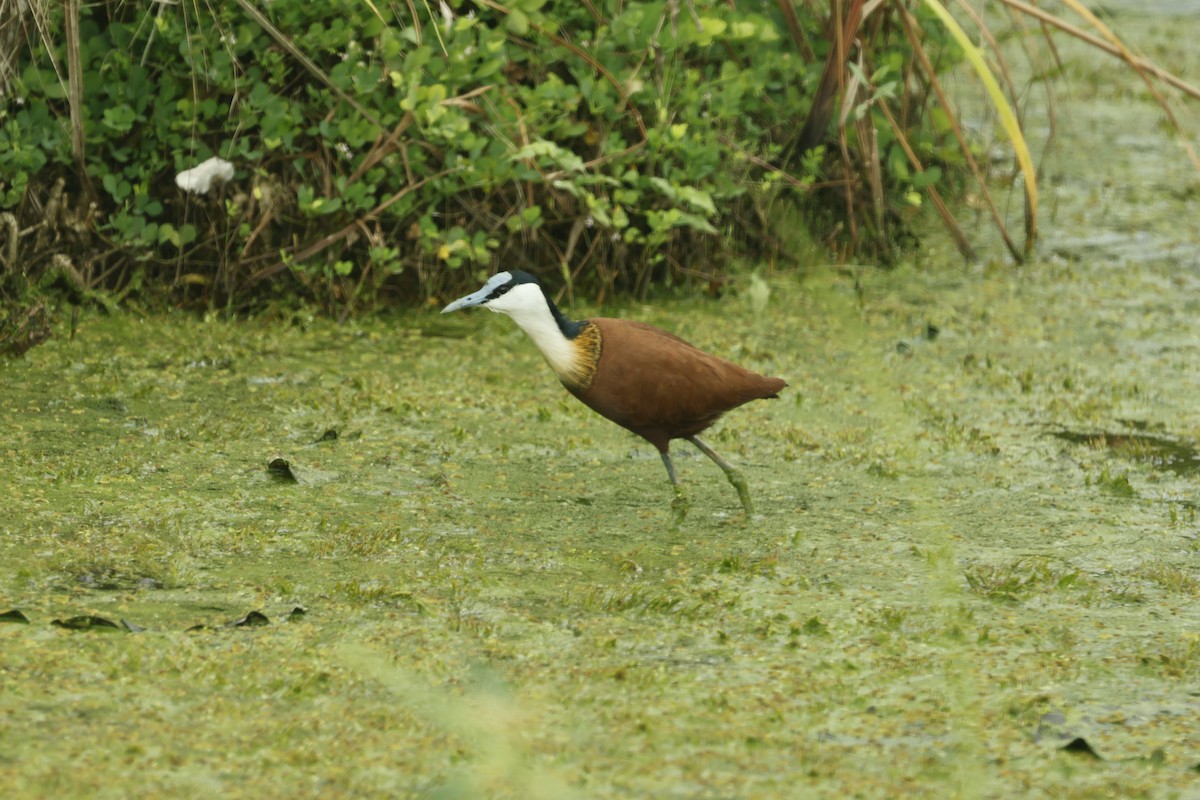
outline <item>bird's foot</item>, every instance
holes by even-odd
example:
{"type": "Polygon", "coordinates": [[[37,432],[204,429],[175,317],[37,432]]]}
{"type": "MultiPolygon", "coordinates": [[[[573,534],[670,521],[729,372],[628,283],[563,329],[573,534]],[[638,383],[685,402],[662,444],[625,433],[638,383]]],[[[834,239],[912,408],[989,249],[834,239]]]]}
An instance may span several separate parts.
{"type": "Polygon", "coordinates": [[[690,508],[690,505],[686,496],[677,484],[674,487],[674,497],[671,504],[673,515],[673,526],[677,529],[681,526],[685,519],[690,508]]]}
{"type": "Polygon", "coordinates": [[[748,485],[744,477],[736,470],[731,470],[727,471],[727,476],[730,482],[736,489],[747,519],[752,516],[754,512],[748,485]]]}

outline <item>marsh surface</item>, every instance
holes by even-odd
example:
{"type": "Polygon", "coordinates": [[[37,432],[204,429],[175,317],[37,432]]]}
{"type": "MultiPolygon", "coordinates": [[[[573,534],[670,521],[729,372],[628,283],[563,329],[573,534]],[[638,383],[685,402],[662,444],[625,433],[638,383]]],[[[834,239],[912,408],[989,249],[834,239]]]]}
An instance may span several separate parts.
{"type": "MultiPolygon", "coordinates": [[[[682,445],[676,462],[693,508],[683,528],[671,529],[670,491],[657,453],[571,399],[509,320],[481,313],[450,320],[428,312],[347,325],[85,316],[77,330],[0,367],[4,511],[0,526],[0,610],[20,608],[31,624],[0,624],[0,781],[6,797],[319,796],[557,797],[946,796],[1194,796],[1200,754],[1200,524],[1196,519],[1200,286],[1195,179],[1158,134],[1138,149],[1115,144],[1103,172],[1071,160],[1087,148],[1068,140],[1048,172],[1055,221],[1046,223],[1046,259],[1026,267],[964,267],[934,243],[920,266],[853,273],[825,267],[769,278],[770,293],[604,310],[654,323],[791,384],[780,401],[754,403],[727,416],[710,441],[747,473],[759,513],[747,521],[720,470],[682,445]],[[83,614],[132,623],[139,633],[64,630],[49,623],[83,614]],[[255,609],[269,625],[223,627],[255,609]],[[294,482],[266,469],[276,457],[289,462],[294,482]],[[1060,749],[1078,737],[1100,756],[1060,749]]],[[[1115,99],[1101,80],[1075,88],[1069,115],[1102,119],[1121,103],[1139,109],[1149,138],[1158,118],[1135,87],[1115,99]]],[[[1065,132],[1106,148],[1104,127],[1071,124],[1065,132]]]]}

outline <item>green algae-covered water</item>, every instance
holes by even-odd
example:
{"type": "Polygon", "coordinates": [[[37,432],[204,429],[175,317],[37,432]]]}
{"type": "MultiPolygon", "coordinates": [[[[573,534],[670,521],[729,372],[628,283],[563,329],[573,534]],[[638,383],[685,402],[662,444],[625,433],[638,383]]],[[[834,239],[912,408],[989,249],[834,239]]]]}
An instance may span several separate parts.
{"type": "MultiPolygon", "coordinates": [[[[1160,137],[1156,162],[1139,149],[1134,171],[1115,155],[1100,176],[1064,147],[1047,191],[1056,211],[1039,264],[965,268],[934,242],[918,265],[851,275],[829,267],[767,276],[770,295],[736,290],[722,298],[603,310],[664,326],[703,347],[790,382],[781,399],[734,411],[709,438],[747,473],[759,513],[745,520],[734,491],[710,461],[677,446],[692,513],[674,529],[670,490],[655,450],[570,399],[520,332],[501,316],[416,313],[344,325],[84,315],[73,342],[62,336],[1,368],[0,612],[17,608],[30,623],[0,622],[0,782],[6,797],[899,797],[1195,797],[1200,750],[1200,525],[1196,518],[1200,405],[1195,401],[1200,301],[1194,177],[1174,168],[1177,156],[1160,137]],[[56,627],[84,615],[131,629],[56,627]]],[[[1074,114],[1104,116],[1114,102],[1103,85],[1076,88],[1074,114]]]]}

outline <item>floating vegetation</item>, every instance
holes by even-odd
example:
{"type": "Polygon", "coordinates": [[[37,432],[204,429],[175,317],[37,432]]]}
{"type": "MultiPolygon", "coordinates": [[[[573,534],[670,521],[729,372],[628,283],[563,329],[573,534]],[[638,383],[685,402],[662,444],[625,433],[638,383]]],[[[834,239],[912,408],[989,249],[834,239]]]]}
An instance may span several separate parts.
{"type": "Polygon", "coordinates": [[[1180,476],[1188,476],[1200,473],[1200,449],[1191,443],[1167,436],[1140,431],[1124,432],[1092,432],[1068,430],[1051,431],[1053,437],[1067,442],[1105,450],[1120,458],[1147,464],[1156,469],[1165,470],[1180,476]]]}
{"type": "Polygon", "coordinates": [[[968,565],[963,572],[968,585],[973,592],[989,599],[1013,602],[1020,601],[1041,593],[1082,587],[1086,582],[1079,570],[1045,562],[1026,559],[1020,559],[1006,564],[968,565]]]}

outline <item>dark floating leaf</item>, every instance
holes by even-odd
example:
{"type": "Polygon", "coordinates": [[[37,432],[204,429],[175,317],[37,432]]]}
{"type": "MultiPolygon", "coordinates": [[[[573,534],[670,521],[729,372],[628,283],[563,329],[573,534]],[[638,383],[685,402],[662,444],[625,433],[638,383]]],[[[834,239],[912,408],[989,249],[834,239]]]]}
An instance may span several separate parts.
{"type": "Polygon", "coordinates": [[[205,630],[209,627],[201,623],[192,626],[185,629],[185,632],[195,632],[205,630]]]}
{"type": "Polygon", "coordinates": [[[939,327],[932,323],[927,323],[925,334],[925,338],[930,341],[936,340],[940,332],[939,327]]]}
{"type": "Polygon", "coordinates": [[[269,473],[276,478],[289,483],[298,483],[297,479],[294,474],[288,461],[281,458],[274,458],[267,466],[269,473]]]}
{"type": "Polygon", "coordinates": [[[227,623],[225,627],[251,627],[271,624],[269,620],[263,613],[256,611],[252,611],[243,617],[237,620],[227,623]]]}
{"type": "Polygon", "coordinates": [[[64,620],[54,619],[51,624],[54,626],[72,630],[81,630],[102,629],[120,630],[120,626],[110,620],[94,615],[80,615],[64,620]]]}
{"type": "Polygon", "coordinates": [[[331,441],[335,441],[339,438],[339,434],[336,429],[330,428],[325,431],[317,441],[317,443],[331,441]]]}
{"type": "Polygon", "coordinates": [[[1131,433],[1074,431],[1064,429],[1050,432],[1051,436],[1070,443],[1085,445],[1096,449],[1105,448],[1117,456],[1148,464],[1157,469],[1167,470],[1179,476],[1189,476],[1200,472],[1200,448],[1192,443],[1167,436],[1140,432],[1131,433]]]}
{"type": "Polygon", "coordinates": [[[0,614],[0,623],[7,623],[30,624],[29,620],[19,609],[13,609],[0,614]]]}
{"type": "Polygon", "coordinates": [[[1076,737],[1058,749],[1064,752],[1074,753],[1090,757],[1098,760],[1102,760],[1100,755],[1094,749],[1083,737],[1076,737]]]}
{"type": "Polygon", "coordinates": [[[134,633],[142,632],[146,629],[144,627],[125,619],[121,619],[120,624],[128,631],[134,633]]]}
{"type": "Polygon", "coordinates": [[[302,607],[296,606],[289,613],[287,618],[288,622],[297,620],[305,616],[308,612],[302,607]]]}
{"type": "Polygon", "coordinates": [[[119,398],[113,397],[106,397],[102,398],[89,398],[84,401],[85,406],[95,411],[111,413],[117,415],[124,415],[128,413],[128,408],[119,398]]]}

